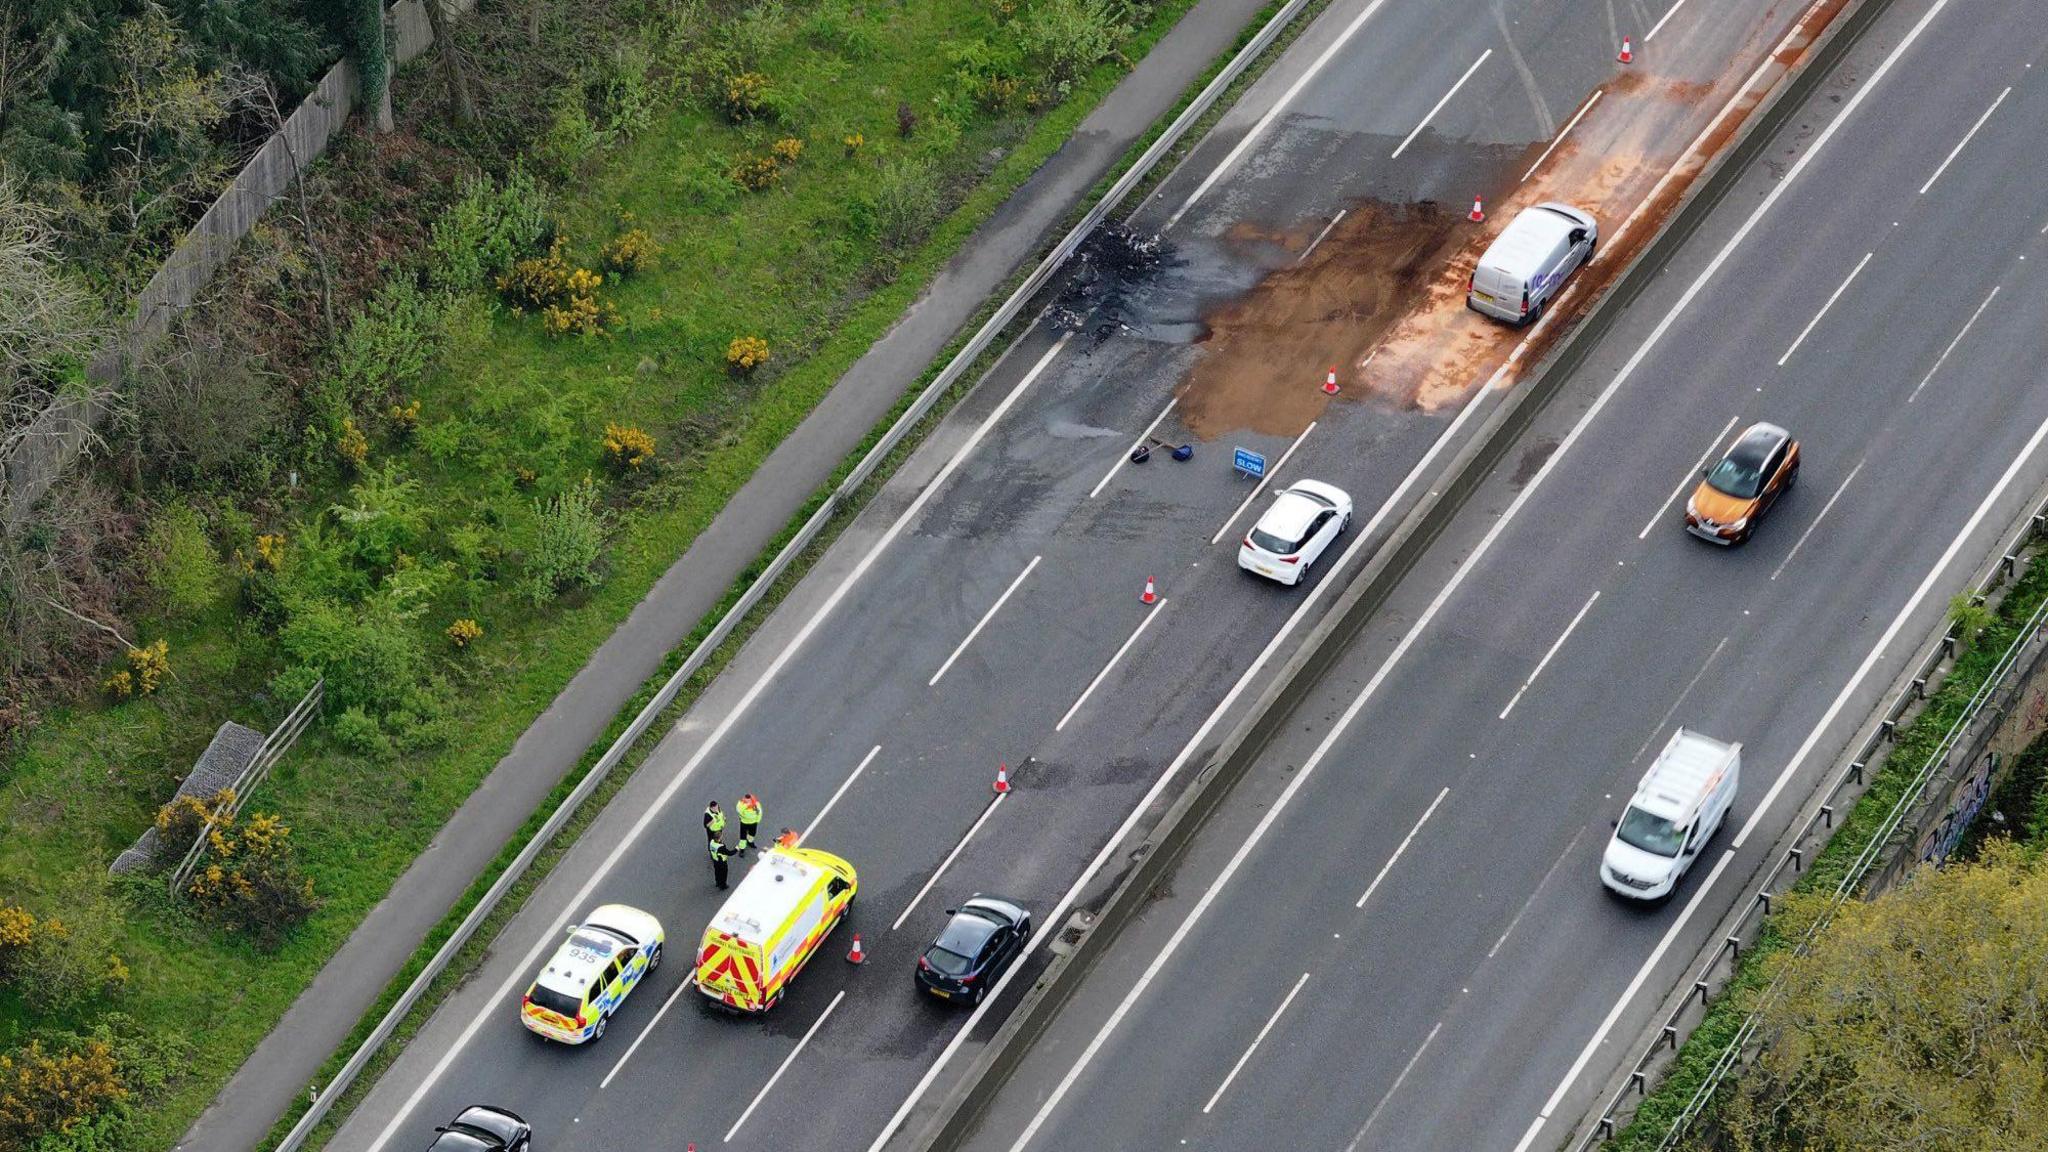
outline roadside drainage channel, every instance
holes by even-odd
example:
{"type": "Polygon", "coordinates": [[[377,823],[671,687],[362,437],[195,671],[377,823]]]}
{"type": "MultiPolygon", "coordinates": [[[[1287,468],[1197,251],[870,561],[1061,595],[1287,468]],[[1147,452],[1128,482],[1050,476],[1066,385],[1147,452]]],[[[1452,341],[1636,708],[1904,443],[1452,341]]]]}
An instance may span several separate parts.
{"type": "Polygon", "coordinates": [[[853,504],[861,489],[1023,312],[1035,296],[1055,280],[1084,243],[1218,99],[1268,49],[1311,0],[1288,0],[1177,116],[985,322],[833,490],[663,685],[487,890],[331,1081],[320,1088],[304,1113],[277,1146],[277,1152],[297,1152],[391,1036],[579,808],[623,760],[695,674],[709,661],[802,553],[817,540],[833,517],[853,504]]]}
{"type": "MultiPolygon", "coordinates": [[[[1123,855],[1131,863],[1112,887],[1081,904],[1059,936],[1060,947],[972,1064],[911,1139],[899,1142],[908,1152],[950,1152],[965,1145],[979,1118],[1082,981],[1172,868],[1210,816],[1242,781],[1265,748],[1497,464],[1501,462],[1620,314],[1654,279],[1856,38],[1893,0],[1816,0],[1792,26],[1791,36],[1810,35],[1807,46],[1742,117],[1716,153],[1700,158],[1699,175],[1679,193],[1677,206],[1574,327],[1556,337],[1525,383],[1512,389],[1468,438],[1343,592],[1142,841],[1123,855]],[[1818,16],[1829,19],[1817,33],[1809,25],[1818,16]]],[[[1718,118],[1671,168],[1676,172],[1696,158],[1701,143],[1718,136],[1718,118]]],[[[1772,52],[1730,103],[1733,108],[1781,56],[1772,52]]]]}

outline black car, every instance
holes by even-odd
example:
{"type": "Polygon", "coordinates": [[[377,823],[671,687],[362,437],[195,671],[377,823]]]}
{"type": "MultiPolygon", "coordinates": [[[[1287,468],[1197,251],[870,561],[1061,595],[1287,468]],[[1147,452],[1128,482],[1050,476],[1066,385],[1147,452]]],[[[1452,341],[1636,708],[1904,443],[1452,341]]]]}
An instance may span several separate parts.
{"type": "Polygon", "coordinates": [[[916,979],[920,987],[942,998],[978,1004],[1006,969],[1022,952],[1031,932],[1030,914],[1019,905],[1004,899],[977,895],[949,913],[953,918],[918,960],[916,979]]]}
{"type": "Polygon", "coordinates": [[[529,1152],[531,1129],[526,1121],[510,1111],[490,1106],[476,1105],[465,1109],[453,1121],[436,1129],[437,1136],[427,1152],[529,1152]]]}

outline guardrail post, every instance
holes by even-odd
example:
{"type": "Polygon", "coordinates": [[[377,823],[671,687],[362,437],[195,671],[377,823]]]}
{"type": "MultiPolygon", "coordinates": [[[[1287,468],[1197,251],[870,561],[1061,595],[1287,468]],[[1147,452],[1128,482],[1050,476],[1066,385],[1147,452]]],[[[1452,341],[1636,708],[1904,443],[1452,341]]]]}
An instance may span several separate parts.
{"type": "Polygon", "coordinates": [[[1942,637],[1941,646],[1942,655],[1946,657],[1953,657],[1956,651],[1957,635],[1952,631],[1947,633],[1942,637]]]}
{"type": "Polygon", "coordinates": [[[1834,810],[1832,804],[1821,806],[1820,812],[1824,822],[1825,827],[1832,828],[1832,818],[1834,810]]]}
{"type": "Polygon", "coordinates": [[[1702,979],[1693,982],[1693,990],[1698,996],[1700,1002],[1703,1007],[1708,1003],[1710,991],[1707,981],[1702,979]]]}
{"type": "MultiPolygon", "coordinates": [[[[1896,723],[1895,719],[1887,719],[1881,722],[1878,733],[1880,741],[1891,742],[1894,738],[1896,723]]],[[[1859,774],[1858,779],[1860,784],[1860,773],[1861,765],[1857,764],[1859,774]]]]}
{"type": "Polygon", "coordinates": [[[1659,1041],[1660,1047],[1664,1042],[1668,1042],[1673,1051],[1677,1051],[1679,1044],[1678,1030],[1675,1025],[1667,1024],[1662,1028],[1659,1041]]]}
{"type": "Polygon", "coordinates": [[[2000,565],[2003,574],[2008,577],[2014,576],[2018,557],[2012,553],[2008,553],[2001,557],[2000,565]]]}
{"type": "Polygon", "coordinates": [[[1850,769],[1850,774],[1853,782],[1859,785],[1863,783],[1863,776],[1865,765],[1861,760],[1852,762],[1850,769]]]}
{"type": "Polygon", "coordinates": [[[1763,913],[1766,917],[1770,915],[1770,905],[1772,894],[1767,891],[1759,890],[1756,898],[1757,902],[1761,907],[1763,913]]]}
{"type": "Polygon", "coordinates": [[[2031,517],[2029,527],[2029,537],[2039,537],[2044,532],[2044,525],[2048,525],[2048,514],[2037,513],[2031,517]]]}
{"type": "Polygon", "coordinates": [[[1601,1117],[1598,1122],[1597,1129],[1602,1140],[1612,1139],[1615,1133],[1615,1125],[1612,1116],[1608,1114],[1601,1117]]]}
{"type": "Polygon", "coordinates": [[[1916,677],[1911,683],[1912,692],[1914,699],[1925,699],[1927,683],[1927,676],[1916,677]]]}
{"type": "Polygon", "coordinates": [[[1637,1091],[1639,1095],[1646,1096],[1647,1092],[1646,1085],[1646,1074],[1639,1069],[1630,1073],[1630,1086],[1637,1091]]]}
{"type": "Polygon", "coordinates": [[[1803,850],[1798,847],[1794,847],[1789,850],[1788,854],[1793,864],[1795,872],[1803,871],[1803,850]]]}
{"type": "Polygon", "coordinates": [[[1731,933],[1725,938],[1724,943],[1728,950],[1732,961],[1739,961],[1741,944],[1738,934],[1731,933]]]}

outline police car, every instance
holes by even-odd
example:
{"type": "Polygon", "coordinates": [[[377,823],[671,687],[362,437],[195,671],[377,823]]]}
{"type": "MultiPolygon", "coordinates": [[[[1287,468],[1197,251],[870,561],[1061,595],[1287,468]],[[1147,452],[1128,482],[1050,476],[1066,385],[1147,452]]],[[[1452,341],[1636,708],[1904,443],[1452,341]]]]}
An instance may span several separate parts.
{"type": "Polygon", "coordinates": [[[613,904],[595,908],[581,925],[571,928],[567,938],[520,1000],[522,1025],[546,1039],[577,1045],[603,1037],[610,1016],[644,977],[660,963],[664,932],[654,916],[629,906],[613,904]]]}

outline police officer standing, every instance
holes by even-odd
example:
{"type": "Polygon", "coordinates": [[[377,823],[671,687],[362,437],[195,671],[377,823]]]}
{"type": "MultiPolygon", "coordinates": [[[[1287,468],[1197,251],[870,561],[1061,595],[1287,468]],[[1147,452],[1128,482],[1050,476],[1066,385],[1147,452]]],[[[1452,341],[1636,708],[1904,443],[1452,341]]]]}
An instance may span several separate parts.
{"type": "Polygon", "coordinates": [[[708,803],[703,816],[703,821],[707,838],[715,841],[721,837],[727,820],[718,803],[714,800],[708,803]]]}
{"type": "Polygon", "coordinates": [[[721,838],[714,836],[708,840],[708,850],[712,864],[716,888],[722,891],[728,889],[728,866],[733,854],[721,838]]]}
{"type": "Polygon", "coordinates": [[[762,818],[762,806],[758,798],[752,793],[747,793],[741,797],[736,806],[740,832],[740,837],[736,851],[742,855],[757,843],[759,826],[762,818]]]}

